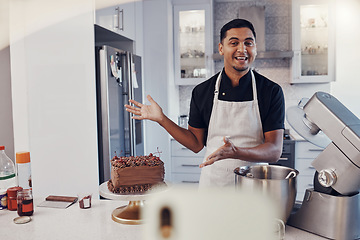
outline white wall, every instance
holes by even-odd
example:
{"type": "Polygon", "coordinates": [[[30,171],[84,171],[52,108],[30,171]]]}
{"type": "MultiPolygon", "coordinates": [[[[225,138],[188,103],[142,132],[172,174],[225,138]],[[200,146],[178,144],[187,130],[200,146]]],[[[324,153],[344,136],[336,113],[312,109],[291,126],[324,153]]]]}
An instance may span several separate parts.
{"type": "Polygon", "coordinates": [[[13,122],[12,113],[11,88],[10,58],[9,37],[9,0],[1,0],[0,3],[0,63],[0,145],[5,146],[5,151],[8,156],[14,161],[15,160],[14,147],[13,122]]]}
{"type": "Polygon", "coordinates": [[[84,0],[64,0],[59,2],[42,0],[17,0],[10,3],[10,32],[11,56],[12,91],[14,118],[14,125],[15,147],[16,151],[30,151],[31,157],[33,187],[34,197],[40,197],[50,194],[61,195],[75,195],[80,191],[88,191],[98,197],[98,169],[95,79],[93,1],[84,0]]]}
{"type": "Polygon", "coordinates": [[[336,81],[331,86],[331,93],[359,118],[360,118],[360,76],[359,72],[360,68],[360,11],[360,0],[337,0],[336,13],[336,81]]]}
{"type": "MultiPolygon", "coordinates": [[[[143,55],[144,71],[143,77],[144,79],[144,87],[145,95],[150,94],[154,99],[162,108],[165,114],[169,114],[169,94],[168,90],[169,82],[169,72],[172,67],[173,69],[171,56],[172,38],[169,39],[169,29],[172,28],[171,13],[171,3],[167,0],[147,0],[143,2],[144,12],[143,18],[144,20],[144,57],[143,55]]],[[[145,121],[146,135],[146,154],[155,153],[158,148],[161,153],[161,158],[165,163],[165,178],[169,179],[170,175],[170,146],[169,135],[159,124],[149,121],[145,121]]],[[[147,100],[144,101],[149,104],[147,100]]]]}

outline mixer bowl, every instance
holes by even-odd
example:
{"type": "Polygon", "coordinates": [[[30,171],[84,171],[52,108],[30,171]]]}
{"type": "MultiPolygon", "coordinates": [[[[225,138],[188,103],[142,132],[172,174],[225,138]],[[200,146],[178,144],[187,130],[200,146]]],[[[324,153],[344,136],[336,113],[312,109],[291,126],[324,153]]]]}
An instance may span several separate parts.
{"type": "Polygon", "coordinates": [[[291,168],[281,166],[271,165],[256,165],[254,166],[249,166],[239,167],[234,170],[235,176],[235,183],[236,189],[241,190],[247,189],[258,190],[263,193],[274,201],[274,203],[279,205],[280,210],[280,214],[279,218],[285,223],[289,217],[292,210],[295,202],[297,189],[296,182],[296,176],[300,173],[296,170],[291,168]]]}

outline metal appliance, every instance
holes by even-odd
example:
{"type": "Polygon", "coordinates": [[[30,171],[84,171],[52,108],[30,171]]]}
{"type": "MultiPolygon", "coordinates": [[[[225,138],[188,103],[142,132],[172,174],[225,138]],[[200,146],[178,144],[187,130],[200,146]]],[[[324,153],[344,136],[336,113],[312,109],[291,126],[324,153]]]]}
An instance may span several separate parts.
{"type": "Polygon", "coordinates": [[[142,103],[141,59],[141,58],[129,52],[104,45],[95,47],[96,59],[97,110],[98,124],[99,166],[99,184],[109,180],[110,178],[110,161],[115,155],[120,156],[135,156],[144,154],[143,129],[142,121],[138,120],[132,119],[129,113],[125,110],[124,105],[130,98],[142,103]]]}
{"type": "Polygon", "coordinates": [[[310,142],[316,145],[326,147],[311,164],[316,170],[313,189],[307,189],[301,206],[295,213],[291,214],[287,224],[313,233],[331,239],[356,239],[360,238],[360,199],[359,191],[360,187],[360,120],[338,100],[330,94],[323,92],[317,92],[305,103],[301,103],[297,106],[292,107],[287,110],[287,119],[290,125],[301,135],[310,142]]]}

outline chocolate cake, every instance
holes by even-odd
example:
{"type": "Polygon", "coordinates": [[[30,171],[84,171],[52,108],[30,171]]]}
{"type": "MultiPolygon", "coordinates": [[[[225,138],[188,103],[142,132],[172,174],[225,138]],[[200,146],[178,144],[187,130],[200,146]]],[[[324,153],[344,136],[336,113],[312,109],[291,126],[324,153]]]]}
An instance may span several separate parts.
{"type": "Polygon", "coordinates": [[[111,178],[108,182],[108,189],[114,193],[127,194],[142,193],[150,189],[155,185],[160,184],[164,184],[164,164],[159,157],[150,154],[147,156],[141,156],[119,157],[115,156],[111,161],[111,178]]]}

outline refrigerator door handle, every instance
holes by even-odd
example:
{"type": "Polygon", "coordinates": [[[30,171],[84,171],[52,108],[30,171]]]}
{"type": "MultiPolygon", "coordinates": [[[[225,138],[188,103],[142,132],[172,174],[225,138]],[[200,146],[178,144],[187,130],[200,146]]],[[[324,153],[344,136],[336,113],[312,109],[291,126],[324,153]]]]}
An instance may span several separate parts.
{"type": "MultiPolygon", "coordinates": [[[[133,74],[132,74],[135,69],[133,69],[133,57],[131,53],[127,52],[128,65],[128,73],[130,81],[129,82],[129,99],[134,99],[134,90],[133,83],[134,79],[133,78],[133,74]]],[[[136,142],[135,135],[136,137],[135,130],[135,119],[132,118],[133,114],[130,114],[130,133],[131,131],[130,138],[130,148],[131,154],[132,156],[136,156],[136,142]]]]}
{"type": "MultiPolygon", "coordinates": [[[[108,90],[108,76],[109,76],[107,64],[107,47],[99,51],[99,62],[101,71],[100,72],[100,83],[101,103],[101,107],[102,129],[102,133],[101,131],[102,139],[102,156],[104,165],[104,169],[110,169],[110,163],[106,160],[110,158],[110,147],[108,139],[110,139],[110,128],[108,112],[109,107],[108,90]]],[[[110,177],[105,174],[105,179],[107,179],[110,177]]]]}

